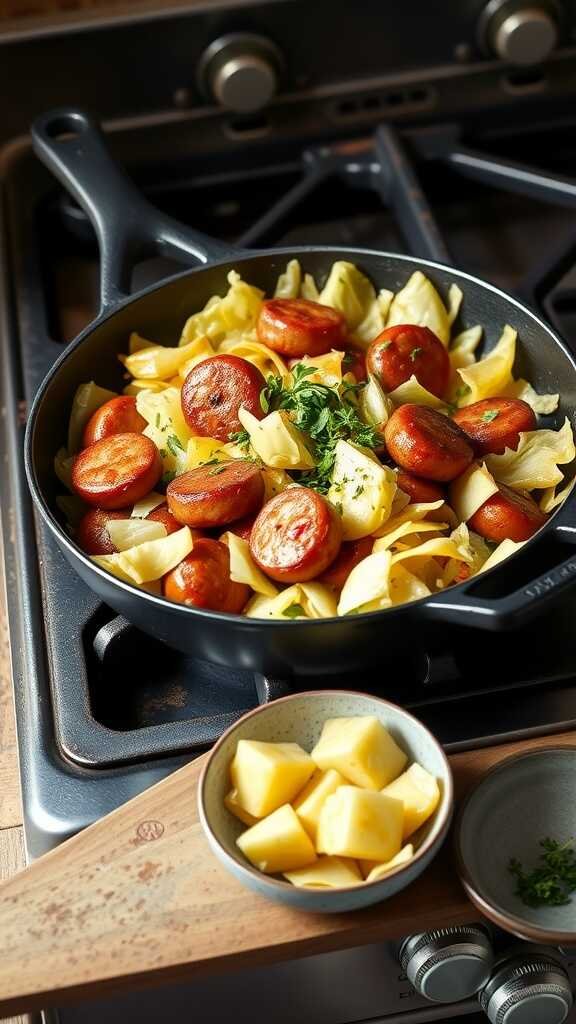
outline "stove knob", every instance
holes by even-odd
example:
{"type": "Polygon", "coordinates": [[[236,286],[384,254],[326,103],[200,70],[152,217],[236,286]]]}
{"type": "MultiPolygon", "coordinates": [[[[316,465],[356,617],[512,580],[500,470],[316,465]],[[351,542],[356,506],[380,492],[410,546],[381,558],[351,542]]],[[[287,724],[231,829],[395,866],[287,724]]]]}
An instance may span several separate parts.
{"type": "Polygon", "coordinates": [[[486,10],[484,19],[487,29],[487,41],[491,50],[505,62],[517,66],[527,66],[539,64],[548,58],[556,46],[558,39],[558,25],[552,8],[538,3],[526,6],[507,0],[491,0],[486,10]]]}
{"type": "Polygon", "coordinates": [[[525,954],[513,956],[498,964],[489,981],[479,995],[480,1003],[492,1024],[562,1024],[566,1019],[574,1001],[567,972],[559,961],[551,954],[529,951],[525,954]]]}
{"type": "Polygon", "coordinates": [[[489,978],[494,956],[488,932],[480,925],[471,925],[440,929],[411,936],[404,941],[400,950],[400,961],[407,978],[419,994],[432,1001],[446,1003],[456,1002],[476,994],[489,978]]]}
{"type": "Polygon", "coordinates": [[[277,92],[279,74],[282,64],[281,55],[275,45],[263,37],[245,33],[238,33],[221,37],[213,42],[204,53],[199,64],[200,85],[205,95],[225,107],[239,113],[254,112],[266,106],[277,92]]]}

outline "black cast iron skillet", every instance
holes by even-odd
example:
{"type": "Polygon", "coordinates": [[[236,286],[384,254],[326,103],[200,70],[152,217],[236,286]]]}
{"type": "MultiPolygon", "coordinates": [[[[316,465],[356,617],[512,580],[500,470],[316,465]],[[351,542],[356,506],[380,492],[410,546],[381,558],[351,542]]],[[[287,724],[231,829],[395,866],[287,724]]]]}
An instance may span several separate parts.
{"type": "MultiPolygon", "coordinates": [[[[381,612],[328,620],[264,621],[206,611],[175,604],[122,583],[94,565],[64,532],[54,502],[60,487],[54,475],[53,457],[65,437],[72,398],[79,383],[91,380],[117,391],[124,385],[117,355],[125,350],[131,330],[163,343],[174,344],[187,317],[202,308],[211,295],[226,292],[228,270],[237,269],[244,279],[270,294],[288,259],[295,257],[321,283],[335,260],[346,259],[358,265],[376,285],[397,291],[417,268],[424,271],[444,295],[454,281],[464,292],[462,325],[483,324],[490,349],[507,322],[517,329],[521,343],[515,372],[530,380],[538,392],[560,392],[560,409],[548,422],[558,428],[576,407],[576,363],[564,344],[535,314],[495,287],[446,266],[390,253],[353,249],[308,247],[275,249],[261,252],[234,251],[158,213],[135,190],[127,178],[111,161],[97,125],[81,111],[59,110],[39,118],[31,128],[35,152],[84,208],[95,228],[101,251],[101,308],[97,319],[66,349],[41,386],[30,413],[25,446],[28,481],[36,505],[71,565],[100,598],[138,627],[186,652],[216,663],[290,675],[328,674],[380,666],[400,649],[411,649],[441,623],[493,631],[517,627],[542,610],[572,582],[576,574],[576,553],[543,575],[509,593],[510,559],[487,574],[417,602],[381,612]],[[130,272],[137,261],[157,253],[200,262],[203,266],[177,275],[130,297],[130,272]]],[[[528,560],[540,565],[543,547],[576,542],[576,493],[524,549],[536,557],[528,560]]]]}

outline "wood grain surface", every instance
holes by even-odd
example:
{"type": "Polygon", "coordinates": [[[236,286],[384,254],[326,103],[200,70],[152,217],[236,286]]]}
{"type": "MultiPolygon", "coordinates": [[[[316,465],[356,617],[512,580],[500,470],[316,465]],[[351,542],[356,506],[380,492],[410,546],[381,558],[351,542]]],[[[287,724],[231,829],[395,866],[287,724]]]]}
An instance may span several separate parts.
{"type": "MultiPolygon", "coordinates": [[[[478,914],[469,904],[456,877],[449,843],[420,880],[388,902],[361,912],[344,915],[308,915],[265,901],[246,890],[212,857],[199,825],[196,807],[196,787],[203,759],[196,760],[62,845],[0,888],[0,1014],[105,996],[128,989],[169,982],[198,975],[395,938],[412,931],[473,920],[478,914]]],[[[576,746],[576,732],[459,754],[451,758],[458,792],[463,794],[489,767],[514,751],[561,743],[576,746]]]]}

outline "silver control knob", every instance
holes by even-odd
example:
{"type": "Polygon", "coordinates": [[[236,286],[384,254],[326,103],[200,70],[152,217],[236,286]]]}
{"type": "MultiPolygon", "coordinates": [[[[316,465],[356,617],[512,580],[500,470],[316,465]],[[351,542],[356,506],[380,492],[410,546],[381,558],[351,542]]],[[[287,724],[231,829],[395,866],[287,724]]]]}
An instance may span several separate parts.
{"type": "Polygon", "coordinates": [[[563,1024],[572,1008],[573,998],[569,978],[563,966],[553,955],[536,950],[509,957],[497,965],[489,981],[479,995],[480,1003],[491,1024],[563,1024]]]}
{"type": "Polygon", "coordinates": [[[227,108],[239,113],[247,113],[259,110],[266,106],[276,93],[282,60],[279,52],[275,45],[265,38],[247,33],[238,33],[221,37],[209,45],[199,62],[199,75],[201,87],[206,96],[227,108]]]}
{"type": "Polygon", "coordinates": [[[476,994],[489,978],[494,958],[491,942],[487,931],[480,924],[445,928],[414,935],[404,940],[400,950],[400,961],[407,978],[419,994],[432,1001],[446,1003],[456,1002],[476,994]]]}
{"type": "Polygon", "coordinates": [[[493,47],[502,60],[517,66],[538,64],[548,58],[556,46],[558,35],[556,23],[547,11],[536,7],[529,7],[512,13],[502,21],[493,36],[493,47]]]}

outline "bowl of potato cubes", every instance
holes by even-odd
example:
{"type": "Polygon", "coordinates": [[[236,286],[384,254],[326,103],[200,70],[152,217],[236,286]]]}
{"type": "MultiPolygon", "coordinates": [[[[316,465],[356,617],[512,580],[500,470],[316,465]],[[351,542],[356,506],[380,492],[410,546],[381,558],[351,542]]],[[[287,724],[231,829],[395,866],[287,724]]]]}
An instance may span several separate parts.
{"type": "Polygon", "coordinates": [[[240,882],[264,896],[310,912],[340,912],[359,909],[386,899],[412,883],[432,860],[447,834],[454,806],[451,769],[442,748],[425,726],[403,709],[380,698],[357,692],[327,690],[292,694],[247,713],[226,732],[211,751],[199,783],[199,814],[212,852],[240,882]]]}

